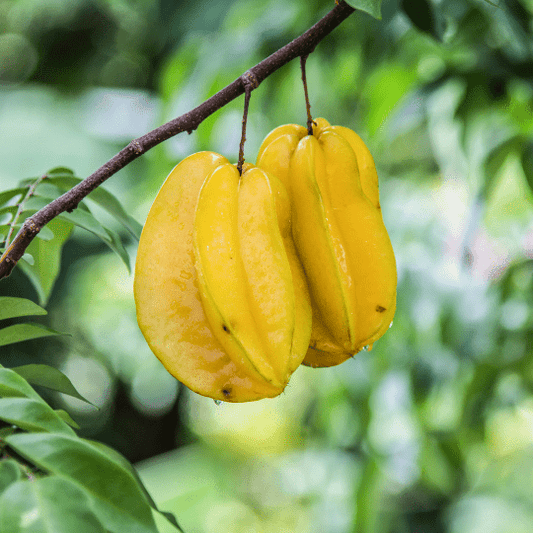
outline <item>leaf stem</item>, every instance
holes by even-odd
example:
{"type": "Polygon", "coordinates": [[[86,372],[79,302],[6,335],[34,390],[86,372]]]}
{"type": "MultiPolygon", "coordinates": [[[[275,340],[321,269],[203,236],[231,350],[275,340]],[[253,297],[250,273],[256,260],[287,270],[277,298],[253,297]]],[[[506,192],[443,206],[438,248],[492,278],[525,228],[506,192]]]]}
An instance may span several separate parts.
{"type": "Polygon", "coordinates": [[[18,205],[18,209],[12,221],[9,225],[9,230],[5,240],[5,247],[7,250],[15,226],[20,215],[23,211],[24,206],[26,202],[34,193],[37,187],[46,176],[48,175],[44,174],[33,182],[25,196],[18,205]]]}

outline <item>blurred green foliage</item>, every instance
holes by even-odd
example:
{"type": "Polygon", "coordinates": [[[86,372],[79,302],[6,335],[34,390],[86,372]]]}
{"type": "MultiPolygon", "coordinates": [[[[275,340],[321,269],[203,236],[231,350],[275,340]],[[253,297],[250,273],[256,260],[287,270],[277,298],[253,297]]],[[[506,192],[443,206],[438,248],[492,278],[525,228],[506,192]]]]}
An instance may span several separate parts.
{"type": "MultiPolygon", "coordinates": [[[[317,370],[300,367],[282,397],[247,405],[217,405],[180,387],[151,354],[136,326],[131,274],[101,241],[76,227],[64,246],[60,270],[42,323],[72,336],[20,343],[3,348],[0,363],[8,367],[34,363],[54,364],[68,375],[80,393],[100,410],[72,397],[42,392],[54,406],[67,410],[81,427],[80,434],[109,443],[137,463],[141,477],[161,508],[174,512],[187,532],[462,533],[530,532],[533,519],[533,312],[533,0],[415,0],[389,0],[381,5],[382,21],[358,11],[324,40],[306,62],[312,113],[356,130],[370,146],[379,170],[383,213],[399,263],[398,309],[392,329],[373,348],[338,367],[317,370]]],[[[333,2],[227,0],[223,2],[88,0],[2,0],[0,8],[0,193],[57,165],[68,166],[81,178],[91,173],[131,139],[176,116],[185,113],[309,27],[333,6],[333,2]]],[[[243,99],[238,99],[207,119],[192,135],[182,134],[161,144],[105,184],[133,217],[143,223],[155,194],[174,164],[190,153],[206,149],[237,159],[243,99]]],[[[306,122],[298,62],[294,61],[268,78],[251,96],[246,158],[253,161],[264,135],[282,122],[306,122]]],[[[0,283],[0,295],[39,298],[19,269],[0,283]]],[[[120,235],[130,256],[135,257],[135,241],[114,218],[95,206],[94,217],[120,235]]],[[[172,530],[161,518],[160,532],[172,530]]]]}

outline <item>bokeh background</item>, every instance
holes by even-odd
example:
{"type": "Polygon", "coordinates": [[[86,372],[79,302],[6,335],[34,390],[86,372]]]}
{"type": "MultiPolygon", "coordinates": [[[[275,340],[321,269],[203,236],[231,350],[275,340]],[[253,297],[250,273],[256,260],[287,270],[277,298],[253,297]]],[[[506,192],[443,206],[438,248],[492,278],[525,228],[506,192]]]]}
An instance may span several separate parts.
{"type": "MultiPolygon", "coordinates": [[[[136,324],[131,275],[120,259],[89,233],[76,229],[63,250],[60,272],[47,305],[49,315],[42,322],[71,335],[58,340],[25,342],[2,349],[0,360],[6,367],[39,361],[59,367],[99,410],[71,398],[46,395],[51,404],[67,409],[82,428],[80,434],[110,444],[134,462],[159,507],[174,512],[187,533],[281,533],[529,533],[533,526],[533,260],[533,0],[453,0],[400,2],[383,1],[381,22],[358,11],[319,45],[307,62],[312,113],[356,130],[364,138],[377,160],[384,216],[398,261],[398,307],[392,329],[368,352],[362,352],[339,367],[318,370],[300,367],[281,398],[242,405],[220,404],[193,394],[167,374],[147,346],[136,324]]],[[[253,65],[307,29],[333,6],[333,1],[171,0],[0,0],[0,191],[57,166],[71,167],[80,178],[89,175],[134,138],[195,107],[253,65]]],[[[171,168],[188,154],[206,149],[237,158],[243,102],[241,97],[206,120],[192,135],[183,134],[161,144],[110,179],[105,185],[142,224],[155,195],[171,168]]],[[[272,75],[252,94],[245,156],[253,162],[263,136],[280,123],[305,121],[305,107],[297,60],[272,75]]],[[[19,269],[0,283],[0,294],[38,299],[38,292],[19,269]]],[[[118,226],[133,263],[137,244],[118,226]]],[[[94,211],[103,222],[113,227],[105,212],[94,211]]],[[[171,528],[161,521],[162,533],[171,528]]]]}

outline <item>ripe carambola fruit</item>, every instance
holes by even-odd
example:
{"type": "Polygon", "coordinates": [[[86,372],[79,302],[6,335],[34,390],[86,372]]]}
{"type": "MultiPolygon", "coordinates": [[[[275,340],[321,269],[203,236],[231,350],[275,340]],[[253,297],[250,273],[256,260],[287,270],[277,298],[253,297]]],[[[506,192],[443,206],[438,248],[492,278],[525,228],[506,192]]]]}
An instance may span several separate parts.
{"type": "Polygon", "coordinates": [[[291,374],[301,363],[306,353],[311,331],[311,309],[305,278],[292,241],[289,198],[281,182],[263,170],[247,165],[241,177],[234,165],[220,155],[210,152],[200,152],[185,159],[173,169],[155,199],[142,232],[137,257],[134,286],[138,323],[151,349],[171,374],[195,392],[217,400],[241,402],[276,396],[282,392],[291,374]]]}
{"type": "Polygon", "coordinates": [[[383,221],[379,201],[378,180],[373,158],[360,137],[348,128],[330,125],[325,119],[318,119],[313,129],[313,135],[309,135],[306,128],[296,125],[284,125],[273,130],[264,140],[259,151],[257,165],[280,178],[289,192],[293,212],[292,230],[295,244],[305,272],[311,295],[313,321],[310,347],[303,363],[314,367],[337,365],[365,347],[369,347],[386,332],[392,322],[395,313],[397,276],[394,252],[383,221]]]}

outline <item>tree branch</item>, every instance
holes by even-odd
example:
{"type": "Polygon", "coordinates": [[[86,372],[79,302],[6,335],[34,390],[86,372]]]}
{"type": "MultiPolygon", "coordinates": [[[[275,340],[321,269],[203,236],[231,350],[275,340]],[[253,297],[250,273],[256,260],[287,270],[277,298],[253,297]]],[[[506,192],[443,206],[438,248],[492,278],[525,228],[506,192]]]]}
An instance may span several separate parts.
{"type": "MultiPolygon", "coordinates": [[[[0,259],[0,279],[9,275],[30,243],[44,226],[54,218],[65,211],[71,212],[88,194],[121,169],[147,151],[162,142],[184,131],[191,133],[208,117],[245,92],[242,76],[240,77],[191,111],[177,118],[132,141],[110,160],[83,181],[27,219],[12,242],[0,259]]],[[[303,34],[268,57],[249,70],[259,84],[270,75],[293,59],[310,54],[318,43],[355,11],[342,0],[323,18],[303,34]]]]}

